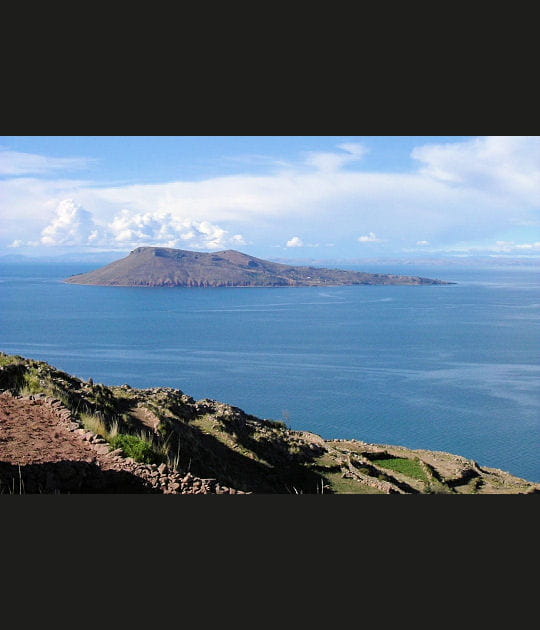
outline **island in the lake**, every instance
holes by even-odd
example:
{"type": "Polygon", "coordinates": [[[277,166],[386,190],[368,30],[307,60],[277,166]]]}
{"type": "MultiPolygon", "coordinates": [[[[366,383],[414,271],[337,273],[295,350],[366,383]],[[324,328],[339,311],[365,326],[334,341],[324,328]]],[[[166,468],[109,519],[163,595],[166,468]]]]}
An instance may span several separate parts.
{"type": "Polygon", "coordinates": [[[254,257],[235,250],[207,253],[160,247],[139,247],[123,258],[91,272],[78,274],[66,279],[67,283],[88,285],[164,287],[284,287],[354,285],[447,285],[456,283],[422,277],[387,274],[377,274],[345,270],[281,264],[254,257]]]}

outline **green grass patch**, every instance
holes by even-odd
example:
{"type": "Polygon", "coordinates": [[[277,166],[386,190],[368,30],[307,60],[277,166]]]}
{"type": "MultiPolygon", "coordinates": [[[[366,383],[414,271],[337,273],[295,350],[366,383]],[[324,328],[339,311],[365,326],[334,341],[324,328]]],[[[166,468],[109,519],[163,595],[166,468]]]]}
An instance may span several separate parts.
{"type": "Polygon", "coordinates": [[[30,372],[24,374],[23,381],[23,385],[20,392],[23,395],[31,395],[43,392],[45,388],[42,384],[38,375],[30,372]]]}
{"type": "Polygon", "coordinates": [[[18,362],[15,356],[9,355],[3,354],[5,353],[0,353],[0,367],[1,367],[12,364],[12,363],[16,363],[18,362]]]}
{"type": "Polygon", "coordinates": [[[378,466],[403,474],[407,476],[427,483],[429,481],[424,470],[418,461],[406,458],[385,458],[377,459],[374,463],[378,466]]]}
{"type": "Polygon", "coordinates": [[[126,455],[141,463],[165,463],[171,468],[177,469],[179,465],[179,445],[177,450],[171,449],[168,439],[162,440],[154,437],[142,431],[137,435],[126,432],[126,428],[119,419],[106,423],[103,417],[94,413],[80,413],[79,418],[86,429],[104,438],[114,449],[121,448],[126,455]]]}
{"type": "Polygon", "coordinates": [[[163,462],[163,458],[161,454],[156,451],[152,443],[141,437],[128,434],[118,434],[110,439],[110,443],[113,448],[121,448],[128,457],[132,457],[137,462],[149,464],[159,464],[163,462]]]}

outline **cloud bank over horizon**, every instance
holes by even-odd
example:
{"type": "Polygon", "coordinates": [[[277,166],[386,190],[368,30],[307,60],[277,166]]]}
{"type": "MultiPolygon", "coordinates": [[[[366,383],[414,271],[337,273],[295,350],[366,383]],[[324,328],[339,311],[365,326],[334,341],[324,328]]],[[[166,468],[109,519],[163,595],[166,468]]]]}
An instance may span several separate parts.
{"type": "Polygon", "coordinates": [[[21,240],[12,242],[8,247],[17,248],[26,246],[35,247],[40,245],[48,247],[91,247],[103,249],[123,249],[145,245],[151,245],[174,248],[191,247],[211,250],[246,244],[241,234],[231,235],[225,230],[207,221],[179,220],[169,213],[138,213],[123,209],[106,224],[96,223],[92,214],[80,206],[72,198],[61,201],[56,207],[51,222],[42,230],[38,240],[25,242],[21,240]]]}
{"type": "Polygon", "coordinates": [[[540,137],[489,137],[439,144],[427,142],[412,149],[407,170],[364,170],[365,156],[372,156],[378,148],[362,142],[341,142],[333,150],[307,151],[294,159],[269,161],[267,173],[245,173],[153,183],[119,184],[55,176],[71,170],[88,168],[94,158],[54,158],[0,148],[0,247],[13,249],[89,248],[125,249],[145,245],[212,250],[249,246],[256,253],[267,253],[269,247],[280,247],[298,255],[307,247],[332,247],[349,256],[406,252],[536,254],[540,240],[540,137]]]}

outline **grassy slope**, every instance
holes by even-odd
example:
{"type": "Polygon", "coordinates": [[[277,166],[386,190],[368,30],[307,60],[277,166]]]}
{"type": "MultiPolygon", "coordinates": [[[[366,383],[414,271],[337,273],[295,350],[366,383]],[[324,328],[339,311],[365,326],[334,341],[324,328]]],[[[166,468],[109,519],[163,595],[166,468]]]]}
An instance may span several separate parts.
{"type": "Polygon", "coordinates": [[[353,440],[325,440],[314,434],[290,430],[284,423],[256,418],[230,405],[207,399],[196,401],[179,390],[168,388],[135,389],[128,386],[112,387],[81,380],[42,362],[0,353],[0,388],[23,394],[44,393],[58,398],[84,421],[89,430],[98,433],[139,461],[164,462],[203,478],[216,478],[222,483],[241,490],[259,493],[378,493],[393,492],[416,493],[449,493],[526,492],[538,490],[540,486],[491,469],[481,469],[473,462],[448,454],[369,444],[353,440]],[[156,420],[157,430],[153,431],[141,422],[141,409],[156,420]]]}

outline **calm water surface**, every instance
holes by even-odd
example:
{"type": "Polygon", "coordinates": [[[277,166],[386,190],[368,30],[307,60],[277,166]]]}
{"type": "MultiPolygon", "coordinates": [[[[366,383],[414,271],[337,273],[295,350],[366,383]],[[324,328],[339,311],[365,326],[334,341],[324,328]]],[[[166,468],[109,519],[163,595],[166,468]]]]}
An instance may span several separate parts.
{"type": "Polygon", "coordinates": [[[84,264],[4,264],[0,266],[0,350],[42,360],[82,378],[109,384],[128,383],[135,387],[172,386],[196,398],[209,397],[232,404],[262,418],[285,419],[292,428],[314,431],[325,437],[357,438],[367,441],[454,452],[534,481],[540,481],[538,454],[540,427],[540,280],[537,268],[493,268],[487,269],[368,265],[356,268],[371,272],[414,274],[456,281],[458,285],[413,287],[375,286],[308,288],[193,289],[89,287],[63,284],[64,277],[100,266],[84,264]]]}

